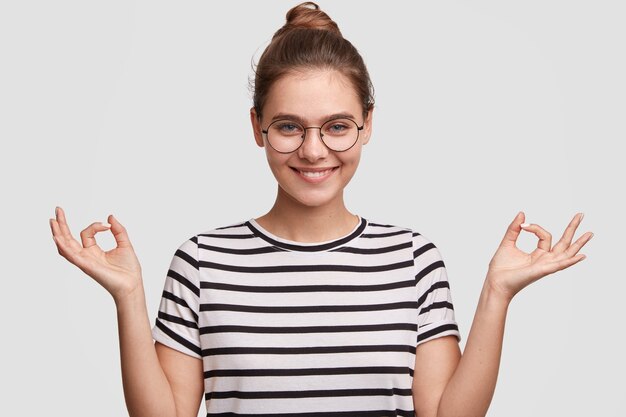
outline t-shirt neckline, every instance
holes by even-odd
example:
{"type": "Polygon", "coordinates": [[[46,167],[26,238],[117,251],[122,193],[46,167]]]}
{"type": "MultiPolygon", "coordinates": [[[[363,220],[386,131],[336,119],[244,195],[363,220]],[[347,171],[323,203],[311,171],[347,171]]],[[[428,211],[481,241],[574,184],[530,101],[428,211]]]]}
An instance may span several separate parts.
{"type": "Polygon", "coordinates": [[[308,243],[295,241],[279,237],[271,233],[260,225],[254,218],[248,220],[245,224],[252,232],[256,236],[275,246],[292,251],[311,252],[328,251],[344,244],[360,236],[367,226],[367,220],[358,215],[359,221],[355,227],[347,234],[341,237],[329,241],[308,243]]]}

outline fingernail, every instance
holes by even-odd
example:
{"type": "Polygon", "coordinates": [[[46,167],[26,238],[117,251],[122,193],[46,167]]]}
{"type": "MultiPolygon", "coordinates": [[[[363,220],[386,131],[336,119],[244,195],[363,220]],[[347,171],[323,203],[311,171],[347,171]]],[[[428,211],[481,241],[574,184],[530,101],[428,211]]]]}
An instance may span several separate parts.
{"type": "Polygon", "coordinates": [[[578,221],[582,221],[583,217],[584,217],[584,213],[581,212],[580,215],[580,220],[578,221]]]}
{"type": "Polygon", "coordinates": [[[107,223],[101,222],[101,224],[105,227],[111,227],[111,225],[107,223]]]}
{"type": "Polygon", "coordinates": [[[523,228],[528,227],[531,225],[527,223],[522,223],[520,226],[523,228]]]}
{"type": "Polygon", "coordinates": [[[59,206],[56,206],[55,209],[55,215],[58,215],[59,206]]]}

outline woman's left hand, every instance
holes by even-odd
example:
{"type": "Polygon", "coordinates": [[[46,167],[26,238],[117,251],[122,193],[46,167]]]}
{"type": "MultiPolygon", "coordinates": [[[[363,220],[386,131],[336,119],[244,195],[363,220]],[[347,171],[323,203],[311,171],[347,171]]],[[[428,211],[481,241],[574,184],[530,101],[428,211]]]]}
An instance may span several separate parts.
{"type": "Polygon", "coordinates": [[[509,226],[507,231],[501,243],[489,264],[486,283],[492,288],[510,301],[518,292],[528,285],[547,275],[569,267],[585,259],[585,255],[577,253],[591,238],[594,234],[588,231],[572,243],[575,232],[583,217],[582,213],[575,215],[565,230],[560,240],[552,247],[552,235],[537,224],[524,224],[525,216],[521,211],[509,226]],[[516,241],[522,229],[535,234],[539,239],[537,248],[530,253],[525,252],[516,247],[516,241]]]}

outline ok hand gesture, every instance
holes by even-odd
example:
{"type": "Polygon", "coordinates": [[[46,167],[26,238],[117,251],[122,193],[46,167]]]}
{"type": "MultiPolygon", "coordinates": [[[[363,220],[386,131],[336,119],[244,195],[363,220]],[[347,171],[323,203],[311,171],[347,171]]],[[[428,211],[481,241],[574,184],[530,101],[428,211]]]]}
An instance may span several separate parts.
{"type": "Polygon", "coordinates": [[[75,265],[105,288],[117,302],[119,298],[129,294],[142,287],[141,267],[131,244],[125,228],[111,214],[108,218],[109,226],[96,221],[80,232],[81,243],[77,241],[72,235],[67,223],[64,211],[58,206],[55,212],[57,219],[50,219],[50,226],[59,254],[75,265]],[[105,252],[98,246],[95,237],[96,233],[106,231],[110,228],[116,241],[117,247],[105,252]]]}
{"type": "Polygon", "coordinates": [[[533,282],[547,275],[569,267],[585,259],[585,255],[577,253],[591,238],[594,234],[590,232],[585,233],[572,243],[573,237],[583,217],[582,213],[575,215],[565,230],[560,240],[552,247],[552,235],[537,224],[524,224],[525,214],[520,212],[509,226],[503,239],[495,254],[490,262],[487,277],[487,283],[509,300],[522,289],[533,282]],[[521,230],[525,230],[536,235],[539,239],[537,248],[530,253],[525,252],[516,247],[516,242],[521,230]]]}

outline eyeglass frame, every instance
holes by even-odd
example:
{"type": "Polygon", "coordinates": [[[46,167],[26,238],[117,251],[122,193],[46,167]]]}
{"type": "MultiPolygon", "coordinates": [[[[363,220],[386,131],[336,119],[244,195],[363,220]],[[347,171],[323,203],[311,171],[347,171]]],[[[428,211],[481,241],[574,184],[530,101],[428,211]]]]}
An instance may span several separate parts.
{"type": "Polygon", "coordinates": [[[320,129],[320,139],[324,145],[330,150],[334,152],[344,152],[350,150],[358,142],[359,136],[359,132],[365,127],[365,120],[361,126],[354,120],[347,117],[336,117],[330,119],[326,121],[320,126],[313,126],[305,127],[300,123],[292,119],[288,118],[283,118],[277,119],[271,122],[265,130],[262,129],[261,132],[266,135],[267,141],[271,148],[277,152],[283,154],[289,154],[297,151],[301,147],[304,142],[306,138],[306,134],[308,129],[320,129]],[[344,150],[338,151],[333,149],[327,145],[323,138],[324,136],[321,130],[324,125],[335,120],[343,120],[349,120],[355,124],[357,128],[357,134],[354,142],[351,146],[344,150]],[[302,127],[303,131],[302,139],[300,144],[297,148],[292,151],[285,152],[277,150],[270,142],[268,133],[271,126],[276,123],[281,121],[289,121],[302,127]]]}

